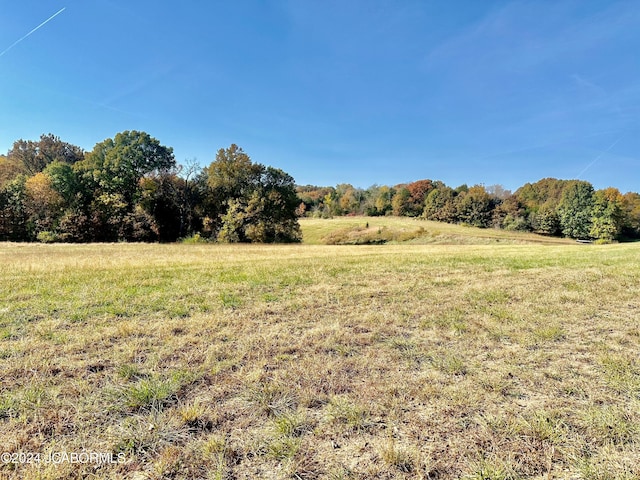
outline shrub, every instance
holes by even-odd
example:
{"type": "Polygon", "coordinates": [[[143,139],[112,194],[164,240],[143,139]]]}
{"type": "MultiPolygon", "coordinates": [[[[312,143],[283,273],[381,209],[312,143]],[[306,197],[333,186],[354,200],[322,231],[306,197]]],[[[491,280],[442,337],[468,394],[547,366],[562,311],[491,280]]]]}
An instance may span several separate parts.
{"type": "Polygon", "coordinates": [[[54,243],[60,241],[60,238],[58,234],[54,232],[50,231],[42,231],[37,234],[37,240],[42,243],[54,243]]]}
{"type": "Polygon", "coordinates": [[[198,244],[207,243],[207,239],[202,237],[200,233],[197,232],[190,236],[182,239],[180,243],[187,244],[198,244]]]}

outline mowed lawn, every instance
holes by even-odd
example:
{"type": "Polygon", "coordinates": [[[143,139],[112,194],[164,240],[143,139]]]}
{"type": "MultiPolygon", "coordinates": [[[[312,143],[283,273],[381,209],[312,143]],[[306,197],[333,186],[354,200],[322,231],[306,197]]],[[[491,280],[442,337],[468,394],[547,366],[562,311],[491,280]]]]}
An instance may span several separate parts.
{"type": "Polygon", "coordinates": [[[212,479],[331,478],[519,479],[524,478],[627,479],[640,478],[640,244],[596,245],[559,244],[423,245],[399,244],[353,246],[303,245],[72,245],[0,244],[0,453],[104,452],[113,454],[114,463],[0,463],[0,478],[195,478],[212,479]]]}

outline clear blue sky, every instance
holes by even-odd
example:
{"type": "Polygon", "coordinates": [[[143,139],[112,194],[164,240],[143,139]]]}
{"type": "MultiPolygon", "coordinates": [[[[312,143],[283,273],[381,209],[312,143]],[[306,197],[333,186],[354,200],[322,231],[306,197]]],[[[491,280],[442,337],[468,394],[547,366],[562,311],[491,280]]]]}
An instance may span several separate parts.
{"type": "Polygon", "coordinates": [[[211,163],[217,150],[236,142],[256,161],[284,169],[300,184],[333,185],[346,182],[363,188],[375,183],[392,185],[424,178],[439,179],[454,187],[462,183],[502,184],[511,190],[544,177],[590,180],[598,189],[613,185],[624,191],[640,191],[640,1],[552,0],[508,1],[474,0],[259,0],[169,2],[145,0],[0,0],[0,152],[5,153],[16,139],[33,139],[50,132],[89,151],[95,144],[124,130],[144,130],[173,149],[179,162],[194,158],[204,165],[211,163]]]}

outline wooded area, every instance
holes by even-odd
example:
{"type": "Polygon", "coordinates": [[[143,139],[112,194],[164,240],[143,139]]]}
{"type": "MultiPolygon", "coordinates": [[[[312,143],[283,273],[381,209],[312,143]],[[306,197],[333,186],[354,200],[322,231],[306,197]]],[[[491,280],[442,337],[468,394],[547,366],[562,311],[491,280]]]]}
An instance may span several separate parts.
{"type": "Polygon", "coordinates": [[[189,238],[226,242],[296,242],[302,240],[297,218],[303,216],[326,217],[345,215],[385,215],[408,216],[487,228],[491,227],[605,242],[640,238],[640,194],[633,192],[623,194],[614,187],[596,191],[588,181],[546,178],[534,183],[528,183],[512,193],[499,186],[467,185],[451,188],[440,181],[427,179],[394,186],[373,186],[363,190],[344,183],[335,187],[296,186],[293,178],[282,170],[256,163],[236,144],[218,151],[215,160],[207,167],[201,168],[194,162],[178,166],[172,150],[144,132],[126,131],[99,143],[89,153],[50,134],[42,135],[38,141],[17,140],[6,156],[0,156],[0,240],[56,242],[157,241],[168,242],[189,238]]]}
{"type": "Polygon", "coordinates": [[[552,178],[546,178],[534,183],[528,183],[512,193],[498,185],[488,187],[477,185],[470,187],[463,185],[454,189],[437,180],[422,180],[394,186],[373,186],[365,190],[346,184],[331,187],[297,186],[298,194],[303,203],[302,209],[310,216],[327,217],[342,215],[367,215],[371,216],[388,215],[420,217],[430,220],[487,228],[491,227],[519,231],[528,231],[551,236],[564,236],[577,239],[608,241],[640,238],[640,194],[632,192],[623,194],[613,187],[596,191],[589,182],[577,180],[560,180],[552,178]]]}
{"type": "Polygon", "coordinates": [[[194,235],[223,242],[295,242],[302,239],[295,211],[299,204],[293,178],[281,170],[252,162],[248,155],[236,145],[218,151],[215,161],[203,170],[195,164],[177,165],[172,148],[164,146],[144,132],[125,131],[96,145],[90,153],[50,135],[42,135],[39,141],[17,141],[5,157],[0,157],[0,240],[53,242],[158,241],[169,242],[194,235]]]}

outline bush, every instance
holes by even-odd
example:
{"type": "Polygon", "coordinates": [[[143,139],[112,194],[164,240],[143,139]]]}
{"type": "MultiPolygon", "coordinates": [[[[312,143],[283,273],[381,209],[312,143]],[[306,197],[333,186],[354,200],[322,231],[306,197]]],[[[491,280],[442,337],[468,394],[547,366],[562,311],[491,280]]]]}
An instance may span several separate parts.
{"type": "Polygon", "coordinates": [[[195,233],[189,237],[183,238],[180,243],[187,244],[197,244],[208,243],[206,238],[203,238],[199,232],[195,233]]]}
{"type": "Polygon", "coordinates": [[[58,234],[54,232],[50,231],[42,231],[37,234],[37,240],[42,243],[54,243],[60,241],[60,238],[58,234]]]}

